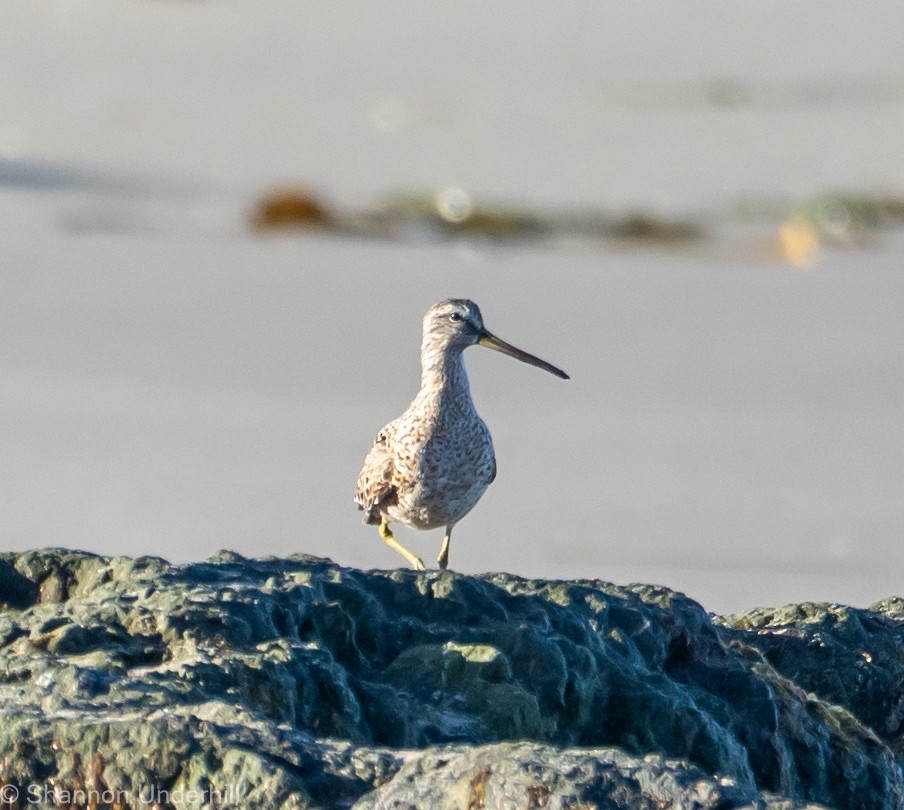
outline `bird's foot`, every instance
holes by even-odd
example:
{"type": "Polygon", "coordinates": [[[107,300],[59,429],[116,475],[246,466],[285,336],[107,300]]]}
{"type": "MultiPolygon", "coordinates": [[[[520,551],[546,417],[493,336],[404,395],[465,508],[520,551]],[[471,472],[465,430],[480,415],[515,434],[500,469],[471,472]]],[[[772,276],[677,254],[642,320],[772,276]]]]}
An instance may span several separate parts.
{"type": "Polygon", "coordinates": [[[422,560],[396,540],[388,524],[383,520],[380,524],[378,529],[380,536],[386,544],[403,556],[413,569],[419,571],[427,569],[422,560]]]}
{"type": "Polygon", "coordinates": [[[447,570],[448,565],[451,529],[447,529],[437,561],[440,569],[447,570]]]}

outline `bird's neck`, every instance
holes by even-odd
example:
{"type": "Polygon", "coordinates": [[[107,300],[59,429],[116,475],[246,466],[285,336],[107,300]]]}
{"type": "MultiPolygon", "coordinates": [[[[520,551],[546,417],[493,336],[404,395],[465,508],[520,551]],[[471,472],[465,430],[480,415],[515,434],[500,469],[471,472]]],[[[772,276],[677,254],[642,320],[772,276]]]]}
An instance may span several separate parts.
{"type": "Polygon", "coordinates": [[[422,348],[422,358],[421,381],[418,399],[434,401],[440,400],[449,405],[456,404],[464,408],[473,409],[468,380],[460,348],[442,347],[435,347],[425,344],[422,348]]]}

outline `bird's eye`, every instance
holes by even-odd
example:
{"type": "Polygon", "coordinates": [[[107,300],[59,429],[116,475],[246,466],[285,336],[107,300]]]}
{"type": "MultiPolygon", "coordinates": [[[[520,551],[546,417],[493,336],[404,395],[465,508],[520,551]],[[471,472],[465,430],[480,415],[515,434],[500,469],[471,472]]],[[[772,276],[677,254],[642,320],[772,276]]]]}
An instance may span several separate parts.
{"type": "Polygon", "coordinates": [[[455,321],[459,321],[463,318],[462,317],[461,313],[457,312],[453,312],[449,314],[449,316],[450,320],[455,321]]]}

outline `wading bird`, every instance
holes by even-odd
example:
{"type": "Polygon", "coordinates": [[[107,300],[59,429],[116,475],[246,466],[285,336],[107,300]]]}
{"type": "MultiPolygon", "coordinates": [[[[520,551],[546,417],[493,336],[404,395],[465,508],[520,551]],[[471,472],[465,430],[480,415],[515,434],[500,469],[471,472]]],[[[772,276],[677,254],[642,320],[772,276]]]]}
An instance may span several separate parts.
{"type": "Polygon", "coordinates": [[[545,370],[563,379],[570,379],[564,371],[497,338],[485,328],[479,306],[467,299],[448,299],[433,305],[424,316],[421,352],[421,383],[418,393],[405,412],[379,432],[358,476],[355,499],[359,509],[365,511],[364,524],[378,525],[380,537],[419,571],[425,568],[422,560],[396,540],[388,524],[399,523],[422,531],[446,526],[438,563],[441,569],[447,568],[452,528],[474,507],[497,473],[491,434],[473,406],[462,354],[465,348],[476,344],[490,348],[545,370]]]}

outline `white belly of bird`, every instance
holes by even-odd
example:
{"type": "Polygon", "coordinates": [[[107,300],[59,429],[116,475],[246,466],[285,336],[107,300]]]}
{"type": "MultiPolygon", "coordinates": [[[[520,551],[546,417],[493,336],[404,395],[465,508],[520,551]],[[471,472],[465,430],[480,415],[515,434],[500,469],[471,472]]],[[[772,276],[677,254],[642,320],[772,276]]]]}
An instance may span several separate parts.
{"type": "Polygon", "coordinates": [[[386,509],[391,521],[399,522],[417,529],[432,529],[454,524],[463,518],[477,503],[489,484],[489,479],[480,482],[472,481],[467,484],[448,479],[442,478],[427,482],[422,482],[412,488],[406,495],[400,496],[398,504],[386,509]]]}

